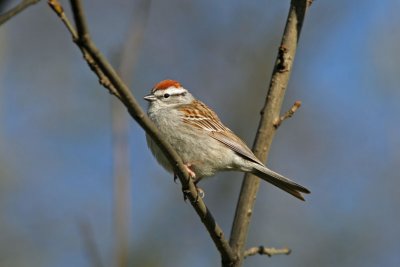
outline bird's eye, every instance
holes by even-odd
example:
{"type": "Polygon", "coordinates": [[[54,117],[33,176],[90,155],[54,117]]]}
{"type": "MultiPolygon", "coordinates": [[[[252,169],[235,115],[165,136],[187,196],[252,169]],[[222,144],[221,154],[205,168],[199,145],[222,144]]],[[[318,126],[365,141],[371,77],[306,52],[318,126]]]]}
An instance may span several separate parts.
{"type": "Polygon", "coordinates": [[[170,96],[171,95],[167,93],[163,95],[165,99],[166,98],[169,98],[170,96]]]}

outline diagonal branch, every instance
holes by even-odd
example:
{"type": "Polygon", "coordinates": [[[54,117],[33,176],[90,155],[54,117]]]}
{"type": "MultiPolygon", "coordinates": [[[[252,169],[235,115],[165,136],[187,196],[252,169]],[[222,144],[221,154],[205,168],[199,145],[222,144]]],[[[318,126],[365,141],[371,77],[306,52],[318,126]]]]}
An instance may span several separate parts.
{"type": "MultiPolygon", "coordinates": [[[[110,92],[114,92],[110,88],[111,85],[116,91],[118,95],[114,94],[118,97],[125,106],[130,114],[136,121],[157,144],[162,150],[169,160],[180,180],[183,189],[195,210],[204,224],[221,255],[222,262],[235,262],[235,257],[220,227],[214,219],[211,213],[203,201],[199,196],[192,179],[190,179],[181,159],[174,149],[165,140],[160,134],[155,126],[150,120],[142,109],[129,89],[117,74],[115,70],[97,48],[91,39],[88,32],[82,6],[80,0],[70,0],[74,14],[74,18],[76,26],[81,28],[77,28],[77,38],[72,36],[76,44],[81,50],[87,63],[92,67],[85,54],[87,54],[93,59],[93,63],[99,68],[99,72],[94,71],[101,81],[101,75],[103,75],[110,81],[110,86],[106,84],[102,83],[110,92]]],[[[52,8],[62,20],[68,20],[63,11],[59,2],[55,0],[49,0],[49,3],[52,8]]],[[[67,28],[68,23],[63,21],[67,28]]]]}
{"type": "Polygon", "coordinates": [[[18,14],[31,5],[38,3],[41,0],[23,0],[17,5],[13,8],[3,14],[0,15],[0,25],[1,25],[10,19],[18,14]]]}
{"type": "MultiPolygon", "coordinates": [[[[292,0],[284,32],[272,75],[265,103],[261,113],[261,119],[253,147],[254,153],[260,160],[265,161],[267,157],[276,129],[273,122],[279,117],[280,112],[290,75],[300,33],[303,22],[308,5],[308,0],[292,0]]],[[[247,238],[249,226],[254,205],[259,186],[260,180],[255,177],[251,174],[246,174],[242,186],[231,231],[230,244],[236,255],[238,255],[238,260],[233,266],[237,267],[242,266],[243,260],[244,247],[247,238]]]]}

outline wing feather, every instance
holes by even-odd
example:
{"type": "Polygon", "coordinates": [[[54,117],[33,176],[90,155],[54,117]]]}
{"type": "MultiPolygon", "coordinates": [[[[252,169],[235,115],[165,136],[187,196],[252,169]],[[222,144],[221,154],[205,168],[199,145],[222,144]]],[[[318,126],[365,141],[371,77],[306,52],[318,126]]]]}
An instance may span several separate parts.
{"type": "Polygon", "coordinates": [[[208,132],[209,136],[225,145],[241,156],[257,163],[263,165],[260,160],[256,158],[252,151],[248,148],[246,144],[221,122],[216,113],[209,108],[203,103],[195,99],[192,103],[180,106],[180,110],[184,114],[182,121],[204,131],[208,132]]]}

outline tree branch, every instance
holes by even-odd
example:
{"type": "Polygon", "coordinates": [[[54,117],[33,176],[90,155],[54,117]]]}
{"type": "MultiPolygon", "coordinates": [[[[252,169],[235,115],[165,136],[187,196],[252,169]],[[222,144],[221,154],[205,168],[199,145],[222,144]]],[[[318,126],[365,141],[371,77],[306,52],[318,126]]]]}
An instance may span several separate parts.
{"type": "Polygon", "coordinates": [[[10,10],[0,15],[0,25],[1,25],[10,19],[18,14],[31,5],[38,3],[41,0],[24,0],[20,2],[20,3],[10,10]]]}
{"type": "Polygon", "coordinates": [[[295,113],[301,106],[301,101],[296,101],[288,111],[282,116],[276,119],[273,123],[274,127],[277,128],[280,126],[283,121],[287,119],[292,117],[295,113]]]}
{"type": "Polygon", "coordinates": [[[292,251],[288,248],[277,249],[275,248],[269,248],[262,246],[257,246],[259,247],[254,247],[247,249],[244,253],[244,258],[248,258],[247,257],[259,254],[260,255],[266,255],[269,257],[273,256],[274,255],[289,255],[291,252],[292,251]]]}
{"type": "MultiPolygon", "coordinates": [[[[91,39],[88,33],[83,11],[81,4],[79,0],[71,0],[71,5],[73,8],[75,23],[78,28],[77,38],[75,38],[73,32],[69,30],[75,42],[82,52],[86,61],[91,65],[85,54],[88,54],[101,72],[92,69],[101,80],[103,75],[107,78],[110,84],[100,83],[120,99],[127,109],[129,113],[136,121],[156,143],[167,157],[174,168],[174,171],[178,176],[182,185],[182,190],[184,191],[201,220],[207,229],[210,235],[221,255],[222,262],[235,262],[235,257],[220,227],[215,221],[211,213],[203,201],[199,196],[193,181],[189,177],[179,156],[171,146],[160,134],[155,126],[150,120],[142,109],[129,89],[120,78],[114,69],[97,48],[91,39]],[[117,94],[114,93],[114,89],[117,94]]],[[[62,20],[67,27],[68,23],[63,20],[68,20],[64,14],[60,14],[61,6],[56,0],[49,0],[49,4],[62,20]]]]}
{"type": "MultiPolygon", "coordinates": [[[[307,8],[308,0],[292,0],[284,32],[272,75],[265,103],[261,113],[261,119],[253,147],[254,154],[261,160],[265,162],[276,130],[273,123],[279,116],[290,75],[300,33],[307,8]]],[[[233,266],[238,267],[243,265],[244,246],[247,238],[249,226],[254,205],[260,182],[254,175],[246,174],[242,186],[231,231],[230,244],[235,254],[238,255],[238,260],[233,266]]]]}
{"type": "Polygon", "coordinates": [[[66,27],[70,33],[73,40],[77,45],[81,51],[84,58],[87,63],[92,71],[97,75],[99,79],[99,83],[107,89],[108,89],[109,93],[115,96],[120,99],[119,94],[114,85],[110,82],[109,78],[105,75],[93,58],[84,47],[78,44],[79,37],[74,27],[65,14],[63,8],[60,3],[56,0],[48,0],[48,4],[59,17],[66,27]]]}

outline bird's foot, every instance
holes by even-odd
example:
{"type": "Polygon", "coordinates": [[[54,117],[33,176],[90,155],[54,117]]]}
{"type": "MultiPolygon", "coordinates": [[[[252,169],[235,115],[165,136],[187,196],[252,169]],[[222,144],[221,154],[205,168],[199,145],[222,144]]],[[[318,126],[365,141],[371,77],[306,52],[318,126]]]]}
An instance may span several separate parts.
{"type": "MultiPolygon", "coordinates": [[[[184,164],[185,169],[188,173],[189,174],[189,178],[194,179],[192,180],[196,180],[196,176],[195,172],[190,169],[191,165],[189,162],[188,164],[184,164]]],[[[178,176],[174,171],[174,175],[173,177],[175,184],[177,179],[178,179],[178,176]]]]}
{"type": "Polygon", "coordinates": [[[188,200],[188,195],[190,194],[190,190],[188,189],[184,189],[182,190],[183,196],[183,198],[186,203],[187,198],[188,200]]]}
{"type": "MultiPolygon", "coordinates": [[[[197,194],[195,199],[194,202],[198,202],[199,198],[202,199],[205,197],[205,193],[204,190],[196,186],[197,194]]],[[[183,192],[183,196],[185,203],[188,198],[189,193],[190,195],[190,191],[189,189],[185,189],[181,192],[183,192]]]]}
{"type": "Polygon", "coordinates": [[[184,164],[185,167],[187,172],[188,172],[190,178],[194,179],[196,178],[196,174],[195,173],[191,168],[192,164],[190,163],[184,164]]]}
{"type": "MultiPolygon", "coordinates": [[[[196,179],[196,175],[194,171],[189,168],[193,165],[189,163],[186,164],[184,164],[184,166],[189,175],[189,177],[195,181],[196,179]]],[[[177,178],[178,180],[178,176],[174,171],[174,174],[173,179],[176,184],[176,182],[177,178]]]]}
{"type": "MultiPolygon", "coordinates": [[[[198,195],[197,193],[197,198],[200,197],[202,200],[205,196],[205,193],[203,189],[199,187],[196,186],[196,188],[198,195]]],[[[197,199],[195,200],[197,201],[197,199]]]]}
{"type": "MultiPolygon", "coordinates": [[[[204,190],[197,186],[198,181],[200,181],[200,179],[196,179],[196,174],[191,168],[192,164],[191,163],[187,163],[183,165],[185,166],[187,173],[188,171],[189,177],[193,180],[197,191],[197,195],[195,201],[196,203],[200,197],[202,200],[205,196],[205,194],[204,190]]],[[[189,189],[184,189],[183,192],[184,200],[185,202],[188,198],[188,194],[190,193],[189,189]]],[[[175,180],[175,175],[174,178],[175,180]]]]}

